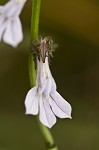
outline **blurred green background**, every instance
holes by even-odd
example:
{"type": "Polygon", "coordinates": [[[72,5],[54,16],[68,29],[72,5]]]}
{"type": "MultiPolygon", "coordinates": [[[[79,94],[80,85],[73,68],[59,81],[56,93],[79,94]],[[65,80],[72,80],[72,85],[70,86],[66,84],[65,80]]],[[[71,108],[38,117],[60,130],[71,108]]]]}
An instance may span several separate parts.
{"type": "MultiPolygon", "coordinates": [[[[60,150],[99,150],[99,0],[68,0],[70,1],[62,0],[53,0],[42,0],[41,12],[40,19],[40,35],[46,36],[47,35],[51,35],[54,41],[58,43],[58,47],[55,53],[51,63],[51,68],[53,76],[56,81],[59,93],[71,104],[73,109],[72,116],[72,120],[66,119],[62,120],[58,119],[57,123],[51,130],[54,136],[56,142],[60,150]]],[[[30,43],[30,29],[31,7],[31,0],[28,0],[22,12],[21,17],[23,28],[24,35],[24,39],[22,43],[15,49],[12,48],[4,43],[0,43],[0,150],[45,150],[45,147],[43,139],[39,131],[36,120],[35,116],[25,116],[24,100],[27,92],[30,89],[28,75],[28,58],[30,43]]]]}

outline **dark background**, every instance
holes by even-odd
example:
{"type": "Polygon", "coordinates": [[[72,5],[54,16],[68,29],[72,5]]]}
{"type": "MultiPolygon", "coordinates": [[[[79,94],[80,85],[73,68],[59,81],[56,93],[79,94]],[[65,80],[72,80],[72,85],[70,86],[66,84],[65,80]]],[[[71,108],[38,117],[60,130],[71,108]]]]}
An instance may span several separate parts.
{"type": "MultiPolygon", "coordinates": [[[[68,0],[70,1],[62,0],[42,0],[41,12],[40,19],[40,35],[46,36],[51,35],[53,39],[58,45],[56,52],[54,53],[54,57],[51,61],[51,70],[57,84],[58,90],[61,95],[71,104],[73,109],[72,116],[72,120],[66,119],[62,120],[58,119],[57,123],[51,130],[54,136],[56,142],[60,150],[99,150],[99,0],[68,0]]],[[[35,116],[25,116],[24,100],[27,93],[30,88],[29,84],[28,73],[28,58],[30,43],[30,29],[31,7],[31,0],[28,0],[22,12],[21,17],[23,28],[24,35],[24,39],[22,43],[15,49],[3,43],[0,43],[0,150],[41,150],[45,149],[44,141],[39,131],[36,120],[35,116]]]]}

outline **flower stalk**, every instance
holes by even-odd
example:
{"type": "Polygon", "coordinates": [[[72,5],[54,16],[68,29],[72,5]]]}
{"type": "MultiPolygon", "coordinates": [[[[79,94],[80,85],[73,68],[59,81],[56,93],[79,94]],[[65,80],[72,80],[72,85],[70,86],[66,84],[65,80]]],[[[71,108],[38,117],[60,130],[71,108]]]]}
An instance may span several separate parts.
{"type": "MultiPolygon", "coordinates": [[[[39,26],[39,22],[40,10],[41,0],[32,0],[32,9],[31,24],[31,46],[33,42],[38,35],[39,26]]],[[[40,122],[38,118],[37,117],[38,124],[43,137],[44,138],[47,149],[48,150],[58,150],[57,146],[55,145],[54,140],[49,129],[42,124],[40,122]]],[[[35,86],[36,76],[35,65],[34,63],[32,54],[30,54],[29,57],[29,76],[31,88],[34,86],[35,86]]]]}

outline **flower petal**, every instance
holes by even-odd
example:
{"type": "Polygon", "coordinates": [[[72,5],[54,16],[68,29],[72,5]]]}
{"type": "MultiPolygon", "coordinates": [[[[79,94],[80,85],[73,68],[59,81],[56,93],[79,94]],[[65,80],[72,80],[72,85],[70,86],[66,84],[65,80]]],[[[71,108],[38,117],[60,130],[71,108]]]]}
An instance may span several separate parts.
{"type": "Polygon", "coordinates": [[[5,17],[11,17],[15,8],[16,8],[16,4],[18,4],[14,1],[16,0],[11,0],[3,6],[3,11],[1,12],[7,16],[5,17]]]}
{"type": "Polygon", "coordinates": [[[4,6],[0,6],[0,16],[3,10],[4,6]]]}
{"type": "Polygon", "coordinates": [[[13,46],[14,47],[15,47],[22,41],[23,37],[22,29],[20,20],[18,17],[13,20],[7,20],[9,21],[8,24],[6,31],[5,31],[3,39],[5,43],[7,43],[13,46]]]}
{"type": "Polygon", "coordinates": [[[10,0],[10,2],[8,2],[5,6],[5,7],[4,11],[5,9],[4,13],[5,13],[7,17],[15,17],[20,15],[18,14],[20,14],[25,2],[26,1],[20,2],[21,1],[18,2],[14,0],[10,0]]]}
{"type": "Polygon", "coordinates": [[[40,117],[39,115],[40,120],[42,123],[43,124],[49,128],[51,128],[56,122],[56,118],[51,109],[49,103],[45,98],[44,95],[40,100],[40,117]]]}
{"type": "Polygon", "coordinates": [[[49,78],[46,80],[46,84],[43,94],[47,97],[49,97],[49,93],[51,92],[52,82],[51,78],[49,78]]]}
{"type": "Polygon", "coordinates": [[[29,91],[27,94],[25,101],[26,113],[26,114],[30,114],[37,115],[38,113],[38,101],[37,90],[37,86],[36,86],[30,90],[29,91]]]}
{"type": "Polygon", "coordinates": [[[55,115],[59,117],[60,118],[71,118],[71,111],[72,109],[70,104],[64,99],[63,98],[57,91],[53,94],[50,94],[50,98],[51,97],[49,101],[53,111],[55,115]]]}
{"type": "Polygon", "coordinates": [[[40,59],[40,62],[37,58],[37,84],[41,91],[43,91],[45,87],[46,83],[45,69],[44,64],[40,59]]]}
{"type": "Polygon", "coordinates": [[[51,75],[52,83],[51,92],[53,95],[56,91],[56,84],[54,79],[51,75]]]}
{"type": "Polygon", "coordinates": [[[1,14],[0,17],[0,42],[1,40],[3,35],[6,28],[6,24],[7,25],[5,21],[4,22],[4,18],[1,14]]]}

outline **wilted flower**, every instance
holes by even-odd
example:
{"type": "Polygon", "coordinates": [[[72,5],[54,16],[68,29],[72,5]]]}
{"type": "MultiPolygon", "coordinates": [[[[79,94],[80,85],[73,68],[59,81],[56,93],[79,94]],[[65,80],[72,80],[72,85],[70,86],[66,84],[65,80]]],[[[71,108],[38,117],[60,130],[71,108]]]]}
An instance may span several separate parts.
{"type": "MultiPolygon", "coordinates": [[[[29,90],[29,92],[28,92],[25,100],[26,114],[30,114],[35,115],[39,114],[39,118],[42,123],[43,124],[48,127],[51,128],[56,122],[56,116],[60,118],[71,118],[71,107],[69,103],[65,100],[63,98],[56,90],[56,84],[52,76],[49,68],[48,57],[45,57],[45,61],[43,63],[42,58],[40,54],[39,60],[37,57],[37,75],[36,86],[29,90]]],[[[46,41],[45,39],[41,41],[41,44],[43,48],[46,48],[46,41]]]]}
{"type": "Polygon", "coordinates": [[[6,43],[14,47],[15,47],[22,41],[23,37],[21,22],[20,21],[19,16],[24,5],[26,1],[27,0],[10,0],[8,3],[3,6],[0,6],[0,41],[2,40],[6,43]]]}

